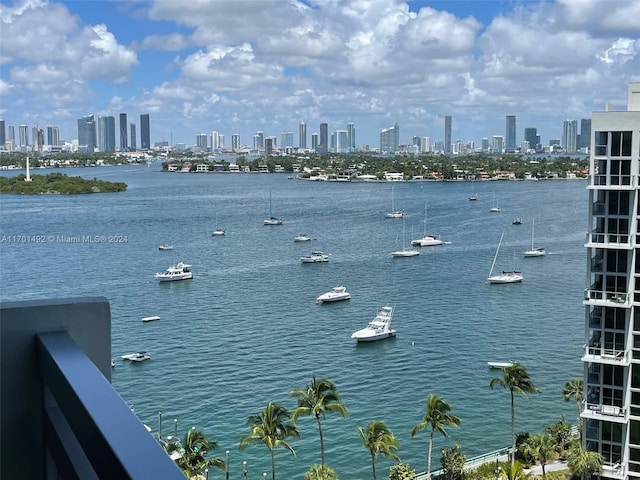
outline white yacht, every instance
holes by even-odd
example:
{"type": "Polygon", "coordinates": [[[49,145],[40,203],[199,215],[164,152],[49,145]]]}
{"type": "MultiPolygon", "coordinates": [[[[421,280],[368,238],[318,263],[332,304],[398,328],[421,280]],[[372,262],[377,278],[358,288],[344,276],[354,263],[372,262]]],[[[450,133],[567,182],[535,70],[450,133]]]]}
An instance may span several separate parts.
{"type": "Polygon", "coordinates": [[[517,283],[522,282],[523,276],[521,272],[515,270],[509,271],[503,271],[494,275],[493,272],[503,239],[504,235],[504,231],[503,231],[492,263],[488,278],[487,278],[485,283],[490,284],[502,284],[517,283]]]}
{"type": "Polygon", "coordinates": [[[146,323],[149,322],[160,320],[161,317],[156,315],[157,316],[152,316],[144,317],[142,318],[142,322],[146,323]]]}
{"type": "Polygon", "coordinates": [[[355,332],[350,337],[358,342],[367,342],[379,340],[395,336],[396,330],[392,330],[390,326],[393,314],[393,307],[385,306],[381,310],[371,322],[364,328],[355,332]]]}
{"type": "Polygon", "coordinates": [[[158,249],[161,251],[173,250],[174,246],[169,244],[165,244],[163,245],[159,245],[158,249]]]}
{"type": "Polygon", "coordinates": [[[546,250],[542,247],[534,247],[534,220],[532,220],[531,243],[531,249],[524,252],[524,257],[527,258],[546,256],[546,250]]]}
{"type": "Polygon", "coordinates": [[[215,229],[211,234],[211,236],[224,236],[225,234],[225,230],[221,229],[215,229]]]}
{"type": "Polygon", "coordinates": [[[136,361],[142,361],[147,360],[151,358],[149,353],[145,351],[142,351],[138,352],[124,355],[121,357],[123,360],[136,361]]]}
{"type": "Polygon", "coordinates": [[[170,266],[162,272],[158,272],[153,276],[161,282],[184,280],[193,278],[193,274],[190,269],[191,265],[180,262],[174,266],[170,266]]]}
{"type": "Polygon", "coordinates": [[[488,367],[492,369],[500,369],[509,367],[513,366],[513,362],[487,362],[488,367]]]}
{"type": "Polygon", "coordinates": [[[329,258],[329,254],[322,253],[317,251],[299,258],[302,263],[313,263],[328,262],[329,258]]]}
{"type": "Polygon", "coordinates": [[[317,303],[328,302],[334,302],[339,301],[351,299],[351,295],[347,292],[346,287],[342,286],[335,286],[332,290],[317,297],[316,301],[317,303]]]}
{"type": "Polygon", "coordinates": [[[311,240],[311,236],[301,233],[294,237],[294,242],[304,242],[309,241],[311,240]]]}
{"type": "Polygon", "coordinates": [[[421,237],[421,238],[411,241],[411,245],[423,247],[428,246],[434,246],[443,245],[444,241],[434,235],[426,234],[421,237]]]}

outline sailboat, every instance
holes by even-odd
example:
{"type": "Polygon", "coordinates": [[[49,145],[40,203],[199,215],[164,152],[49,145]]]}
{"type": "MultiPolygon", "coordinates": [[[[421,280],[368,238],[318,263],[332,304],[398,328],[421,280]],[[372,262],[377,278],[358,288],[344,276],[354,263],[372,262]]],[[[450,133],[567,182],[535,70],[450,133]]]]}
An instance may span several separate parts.
{"type": "Polygon", "coordinates": [[[541,247],[535,247],[534,244],[534,219],[532,220],[531,243],[531,249],[524,252],[524,258],[539,257],[546,255],[545,249],[541,247]]]}
{"type": "Polygon", "coordinates": [[[210,234],[213,236],[221,236],[225,235],[225,230],[218,227],[218,222],[217,217],[218,219],[217,211],[216,214],[215,219],[216,217],[215,223],[216,227],[214,231],[210,234]]]}
{"type": "Polygon", "coordinates": [[[491,267],[488,278],[486,279],[485,283],[490,284],[497,284],[518,283],[523,280],[523,275],[518,271],[504,271],[501,273],[494,275],[493,272],[503,239],[504,235],[504,230],[503,230],[491,267]]]}
{"type": "Polygon", "coordinates": [[[263,221],[264,225],[281,225],[283,224],[283,220],[272,215],[272,199],[271,192],[270,190],[269,201],[269,217],[263,221]]]}
{"type": "Polygon", "coordinates": [[[412,249],[408,250],[405,249],[405,221],[403,216],[403,225],[402,244],[403,250],[395,251],[391,253],[393,257],[412,257],[420,255],[420,251],[412,249]]]}
{"type": "Polygon", "coordinates": [[[435,235],[426,234],[427,203],[425,199],[424,215],[423,224],[423,235],[420,239],[412,240],[411,243],[412,246],[418,246],[422,247],[427,246],[435,246],[442,245],[444,242],[435,235]]]}
{"type": "Polygon", "coordinates": [[[392,196],[391,194],[392,205],[391,212],[386,214],[385,213],[385,218],[403,218],[405,213],[398,211],[395,210],[394,201],[394,188],[392,185],[392,196]]]}
{"type": "Polygon", "coordinates": [[[501,211],[500,210],[500,207],[499,209],[498,204],[495,196],[495,192],[494,191],[493,198],[493,204],[491,208],[490,207],[490,212],[494,212],[493,213],[501,211]]]}
{"type": "Polygon", "coordinates": [[[477,201],[477,195],[474,191],[474,188],[473,188],[475,180],[472,180],[471,183],[471,193],[469,197],[467,198],[471,201],[477,201]]]}

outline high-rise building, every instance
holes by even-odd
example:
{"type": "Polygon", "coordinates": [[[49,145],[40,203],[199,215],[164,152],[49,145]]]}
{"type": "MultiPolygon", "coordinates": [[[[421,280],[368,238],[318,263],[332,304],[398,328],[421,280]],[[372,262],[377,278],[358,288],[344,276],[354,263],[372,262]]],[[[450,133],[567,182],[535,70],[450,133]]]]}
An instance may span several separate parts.
{"type": "Polygon", "coordinates": [[[54,127],[50,125],[46,127],[47,131],[47,145],[54,146],[58,146],[59,144],[59,131],[58,127],[54,127]]]}
{"type": "Polygon", "coordinates": [[[240,134],[232,134],[231,143],[231,147],[233,152],[238,152],[240,149],[240,134]]]}
{"type": "Polygon", "coordinates": [[[219,133],[216,131],[212,131],[211,136],[211,141],[210,143],[212,152],[216,152],[220,150],[221,146],[220,145],[219,133]]]}
{"type": "Polygon", "coordinates": [[[444,145],[444,152],[447,154],[451,154],[452,128],[452,116],[445,116],[445,122],[444,145]]]}
{"type": "Polygon", "coordinates": [[[206,133],[200,133],[202,134],[197,134],[196,139],[196,147],[204,151],[207,151],[208,147],[208,138],[206,133]]]}
{"type": "Polygon", "coordinates": [[[580,134],[580,142],[578,146],[579,150],[585,149],[585,151],[590,148],[591,130],[591,119],[581,119],[580,134]]]}
{"type": "Polygon", "coordinates": [[[504,150],[504,137],[500,135],[495,135],[494,137],[493,135],[492,152],[495,153],[502,153],[504,150]]]}
{"type": "Polygon", "coordinates": [[[130,139],[130,146],[131,150],[136,150],[137,141],[136,132],[136,127],[135,123],[131,123],[130,126],[130,134],[131,132],[130,139]]]}
{"type": "Polygon", "coordinates": [[[280,144],[282,149],[284,149],[288,147],[293,147],[294,140],[293,139],[293,132],[281,132],[280,137],[280,144]]]}
{"type": "Polygon", "coordinates": [[[488,137],[483,137],[481,143],[481,148],[482,152],[486,152],[485,153],[489,151],[489,142],[488,137]]]}
{"type": "Polygon", "coordinates": [[[307,134],[306,123],[302,121],[299,125],[299,148],[302,149],[306,149],[307,147],[307,134]]]}
{"type": "Polygon", "coordinates": [[[98,152],[115,152],[115,140],[116,136],[115,117],[111,116],[98,116],[97,141],[98,152]]]}
{"type": "Polygon", "coordinates": [[[591,116],[590,178],[588,188],[589,223],[586,243],[587,255],[587,286],[582,303],[585,307],[585,345],[581,357],[584,366],[583,393],[583,404],[580,415],[583,446],[588,450],[600,453],[604,460],[599,478],[614,479],[640,479],[640,348],[640,266],[640,240],[638,236],[640,164],[640,83],[630,83],[628,89],[627,111],[593,112],[591,116]]]}
{"type": "Polygon", "coordinates": [[[120,151],[129,151],[128,137],[127,133],[128,131],[127,113],[119,113],[119,123],[120,145],[120,151]]]}
{"type": "Polygon", "coordinates": [[[327,154],[329,146],[328,127],[328,123],[320,123],[320,134],[318,148],[318,153],[323,154],[327,154]]]}
{"type": "Polygon", "coordinates": [[[335,151],[337,153],[348,153],[350,150],[348,135],[348,130],[336,130],[335,135],[335,142],[336,140],[335,151]]]}
{"type": "Polygon", "coordinates": [[[529,149],[537,150],[538,140],[537,127],[528,127],[524,129],[524,140],[529,144],[529,149]]]}
{"type": "Polygon", "coordinates": [[[421,142],[421,146],[420,151],[423,153],[427,153],[431,151],[430,137],[422,137],[421,142]]]}
{"type": "Polygon", "coordinates": [[[8,126],[7,139],[6,139],[9,143],[10,141],[14,148],[16,143],[15,140],[15,127],[13,126],[8,126]]]}
{"type": "Polygon", "coordinates": [[[318,133],[317,132],[313,132],[311,136],[311,148],[314,152],[318,153],[319,139],[318,133]]]}
{"type": "Polygon", "coordinates": [[[150,119],[149,114],[140,114],[140,130],[141,146],[141,150],[148,150],[151,148],[150,135],[150,119]]]}
{"type": "Polygon", "coordinates": [[[78,119],[78,152],[93,153],[96,147],[96,127],[93,114],[83,117],[78,119]]]}
{"type": "Polygon", "coordinates": [[[396,153],[399,149],[399,126],[397,122],[394,126],[386,129],[383,129],[380,133],[380,153],[396,153]]]}
{"type": "Polygon", "coordinates": [[[272,136],[265,138],[265,145],[264,150],[266,155],[271,155],[273,154],[276,147],[276,141],[275,143],[276,138],[272,136]]]}
{"type": "Polygon", "coordinates": [[[515,153],[517,144],[516,137],[516,115],[506,115],[506,126],[505,143],[505,147],[506,153],[515,153]]]}
{"type": "Polygon", "coordinates": [[[0,120],[0,150],[4,150],[5,149],[6,139],[6,129],[5,122],[4,120],[0,120]]]}
{"type": "Polygon", "coordinates": [[[563,127],[562,146],[566,153],[575,153],[577,150],[577,120],[565,120],[563,123],[563,127]]]}
{"type": "Polygon", "coordinates": [[[357,151],[356,144],[356,134],[355,125],[353,122],[349,122],[346,126],[347,134],[348,152],[355,152],[357,151]]]}
{"type": "Polygon", "coordinates": [[[265,137],[264,136],[264,132],[258,130],[254,136],[254,150],[261,151],[263,151],[265,147],[264,141],[265,137]]]}
{"type": "Polygon", "coordinates": [[[19,125],[19,145],[18,145],[21,149],[25,148],[29,145],[28,126],[23,124],[24,125],[19,125]]]}

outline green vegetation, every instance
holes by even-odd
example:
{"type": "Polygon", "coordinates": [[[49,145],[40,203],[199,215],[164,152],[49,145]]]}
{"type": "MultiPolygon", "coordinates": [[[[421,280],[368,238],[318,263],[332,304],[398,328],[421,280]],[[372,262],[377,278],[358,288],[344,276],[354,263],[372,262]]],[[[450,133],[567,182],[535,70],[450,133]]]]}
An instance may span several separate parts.
{"type": "Polygon", "coordinates": [[[415,480],[416,472],[407,464],[397,463],[391,467],[389,471],[389,480],[415,480]]]}
{"type": "Polygon", "coordinates": [[[192,427],[185,435],[181,443],[166,444],[165,448],[169,454],[175,451],[181,453],[176,463],[188,479],[203,472],[204,469],[214,466],[220,468],[225,468],[225,463],[223,459],[207,457],[206,454],[217,447],[217,443],[213,440],[209,440],[202,432],[192,427]]]}
{"type": "Polygon", "coordinates": [[[375,460],[378,455],[383,455],[394,459],[399,462],[400,458],[392,452],[398,450],[399,446],[399,442],[383,421],[376,420],[369,423],[365,430],[363,427],[358,427],[359,433],[364,446],[369,450],[371,456],[373,480],[376,480],[375,460]]]}
{"type": "Polygon", "coordinates": [[[576,403],[578,413],[577,413],[579,433],[580,433],[580,439],[582,438],[581,431],[580,416],[582,411],[583,391],[583,380],[579,378],[575,378],[566,382],[563,391],[563,397],[565,401],[570,401],[568,400],[574,399],[576,403]]]}
{"type": "Polygon", "coordinates": [[[444,480],[461,480],[465,478],[464,469],[464,465],[466,461],[466,455],[463,454],[461,450],[460,443],[458,442],[450,449],[441,449],[441,462],[444,480]]]}
{"type": "Polygon", "coordinates": [[[117,192],[126,191],[127,185],[122,182],[111,182],[95,179],[88,180],[80,177],[72,177],[59,173],[51,173],[47,175],[33,175],[30,182],[25,181],[25,175],[20,175],[9,178],[0,176],[0,193],[19,194],[81,194],[94,193],[117,192]]]}
{"type": "Polygon", "coordinates": [[[310,468],[304,475],[304,480],[338,480],[338,476],[334,470],[327,466],[313,464],[310,468]]]}

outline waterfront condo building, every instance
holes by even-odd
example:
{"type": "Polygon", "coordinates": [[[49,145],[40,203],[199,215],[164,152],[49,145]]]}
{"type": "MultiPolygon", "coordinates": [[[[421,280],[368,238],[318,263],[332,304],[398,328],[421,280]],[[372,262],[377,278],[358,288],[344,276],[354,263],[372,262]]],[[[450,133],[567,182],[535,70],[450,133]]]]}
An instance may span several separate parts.
{"type": "Polygon", "coordinates": [[[640,479],[640,239],[639,189],[640,175],[640,83],[631,83],[629,87],[626,111],[613,111],[609,105],[604,112],[592,112],[590,143],[589,216],[586,244],[587,254],[587,286],[584,297],[585,313],[585,343],[582,359],[584,366],[584,400],[581,415],[583,443],[587,450],[599,452],[604,458],[602,478],[619,479],[640,479]]]}

